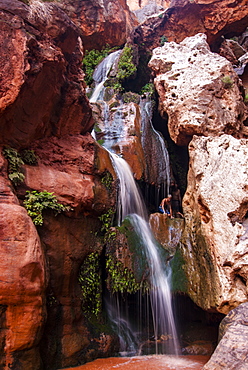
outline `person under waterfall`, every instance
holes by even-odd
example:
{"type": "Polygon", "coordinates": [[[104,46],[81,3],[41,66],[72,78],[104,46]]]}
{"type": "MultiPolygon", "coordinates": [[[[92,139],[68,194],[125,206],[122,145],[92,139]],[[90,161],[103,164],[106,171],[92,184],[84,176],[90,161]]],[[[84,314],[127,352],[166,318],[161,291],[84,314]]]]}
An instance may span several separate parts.
{"type": "Polygon", "coordinates": [[[159,211],[164,214],[167,214],[168,217],[172,218],[172,210],[171,201],[172,197],[169,193],[168,197],[167,197],[163,199],[162,200],[159,207],[159,211]]]}

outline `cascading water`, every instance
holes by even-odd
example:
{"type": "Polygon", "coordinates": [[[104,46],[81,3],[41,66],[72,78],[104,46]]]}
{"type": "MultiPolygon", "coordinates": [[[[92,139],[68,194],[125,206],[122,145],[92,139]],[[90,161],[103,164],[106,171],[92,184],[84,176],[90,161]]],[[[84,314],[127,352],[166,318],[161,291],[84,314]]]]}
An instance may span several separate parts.
{"type": "Polygon", "coordinates": [[[139,237],[145,250],[146,256],[150,269],[149,274],[150,290],[150,294],[156,349],[158,353],[158,348],[157,343],[160,338],[167,338],[163,343],[162,352],[178,354],[179,345],[178,344],[176,328],[173,314],[169,281],[170,279],[170,267],[162,264],[162,257],[159,252],[159,249],[146,219],[146,214],[144,204],[136,185],[130,168],[124,160],[115,155],[111,155],[113,163],[120,180],[119,195],[119,222],[124,220],[125,217],[129,216],[130,221],[139,237]]]}
{"type": "MultiPolygon", "coordinates": [[[[123,220],[128,216],[133,227],[142,242],[150,269],[149,274],[151,308],[154,328],[154,337],[156,345],[156,352],[158,352],[158,340],[163,341],[165,345],[162,349],[162,353],[168,352],[178,354],[178,344],[176,331],[172,308],[171,297],[169,283],[170,272],[169,267],[162,263],[162,256],[160,255],[158,246],[153,236],[148,223],[146,210],[138,189],[135,182],[130,168],[126,161],[115,154],[110,152],[111,159],[119,179],[119,189],[117,213],[117,224],[120,225],[123,220]]],[[[145,101],[143,105],[143,117],[146,117],[143,123],[146,139],[148,130],[146,123],[148,122],[155,136],[155,146],[160,148],[158,160],[161,164],[159,170],[159,183],[163,185],[168,195],[170,181],[169,162],[167,150],[161,137],[154,129],[151,123],[151,118],[149,113],[150,107],[149,102],[145,101]]],[[[90,101],[94,102],[98,101],[102,98],[104,86],[108,74],[114,62],[119,55],[120,51],[111,54],[98,66],[94,76],[96,86],[90,101]]],[[[114,326],[118,327],[119,336],[122,342],[124,337],[121,333],[125,324],[126,329],[129,333],[130,328],[126,318],[120,317],[119,302],[115,308],[108,309],[114,326]]],[[[109,134],[110,139],[105,139],[104,146],[106,145],[108,150],[113,150],[114,139],[118,140],[117,132],[109,134]]],[[[116,126],[116,131],[122,132],[121,120],[117,120],[112,128],[116,126]]],[[[126,334],[127,338],[133,337],[134,342],[138,342],[135,334],[131,335],[126,334]]],[[[129,343],[125,348],[129,349],[134,347],[129,343]]],[[[107,127],[106,111],[104,115],[107,127]]],[[[106,103],[103,102],[105,109],[106,103]]],[[[145,139],[143,143],[145,146],[145,139]]]]}
{"type": "Polygon", "coordinates": [[[93,75],[93,81],[94,79],[96,85],[92,95],[90,99],[90,102],[95,102],[98,100],[102,99],[102,94],[104,86],[104,84],[113,65],[113,64],[120,54],[122,50],[118,50],[110,54],[105,58],[103,60],[96,68],[93,75]]]}
{"type": "Polygon", "coordinates": [[[160,189],[160,198],[164,198],[169,195],[170,179],[170,166],[169,155],[163,139],[159,133],[154,129],[152,122],[152,101],[148,98],[143,98],[140,102],[140,108],[142,119],[142,145],[144,149],[146,156],[148,179],[150,176],[149,172],[152,170],[157,172],[152,176],[156,178],[156,182],[160,189]]]}

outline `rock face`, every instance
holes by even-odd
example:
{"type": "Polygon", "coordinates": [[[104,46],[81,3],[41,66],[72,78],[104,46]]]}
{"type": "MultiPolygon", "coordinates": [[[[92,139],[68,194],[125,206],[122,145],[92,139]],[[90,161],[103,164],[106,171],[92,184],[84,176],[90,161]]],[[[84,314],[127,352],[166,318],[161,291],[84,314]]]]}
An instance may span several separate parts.
{"type": "Polygon", "coordinates": [[[248,306],[247,302],[246,302],[229,312],[229,313],[222,321],[220,325],[219,332],[219,343],[214,353],[211,358],[208,362],[203,368],[205,370],[236,369],[244,370],[247,369],[247,356],[248,358],[247,348],[246,344],[248,339],[247,322],[247,312],[248,306]]]}
{"type": "Polygon", "coordinates": [[[198,34],[194,36],[187,38],[179,44],[173,42],[169,43],[165,43],[163,47],[156,48],[149,63],[156,76],[154,82],[160,97],[160,103],[159,108],[162,115],[167,113],[169,118],[168,126],[171,137],[177,145],[187,145],[191,139],[193,135],[215,136],[225,133],[238,137],[243,136],[243,123],[246,118],[246,108],[243,101],[242,90],[242,85],[230,62],[217,54],[211,52],[208,45],[204,34],[198,34]]]}
{"type": "Polygon", "coordinates": [[[87,132],[92,125],[90,107],[84,91],[83,74],[81,68],[82,54],[81,45],[77,29],[65,14],[54,5],[48,4],[28,6],[19,1],[12,1],[0,0],[1,17],[4,21],[1,30],[1,58],[0,63],[3,68],[3,74],[0,101],[1,126],[0,143],[28,147],[33,140],[53,135],[78,134],[87,132]],[[44,12],[44,18],[37,18],[37,14],[44,12]]]}
{"type": "Polygon", "coordinates": [[[247,300],[247,253],[248,249],[247,238],[247,213],[248,209],[247,198],[247,176],[248,172],[247,163],[247,140],[238,140],[229,135],[223,135],[219,137],[194,137],[189,146],[190,162],[188,177],[188,187],[183,200],[183,206],[186,224],[182,248],[186,264],[185,271],[188,276],[188,290],[191,297],[199,306],[207,310],[217,310],[225,314],[241,303],[247,300]]]}
{"type": "Polygon", "coordinates": [[[134,13],[137,17],[139,21],[139,22],[143,22],[145,20],[149,17],[153,16],[162,12],[167,8],[168,8],[170,1],[158,0],[154,1],[150,0],[127,0],[127,3],[129,7],[134,13]]]}
{"type": "Polygon", "coordinates": [[[148,19],[137,27],[134,31],[132,36],[135,43],[141,45],[143,42],[150,50],[161,45],[162,38],[165,37],[170,41],[181,42],[185,37],[192,36],[200,32],[206,34],[209,44],[214,47],[218,47],[221,35],[241,34],[247,28],[247,0],[235,2],[232,0],[221,0],[217,1],[201,0],[190,1],[186,0],[176,0],[171,2],[169,8],[165,11],[164,15],[148,19]]]}
{"type": "MultiPolygon", "coordinates": [[[[22,362],[25,357],[36,360],[33,362],[26,361],[26,369],[39,369],[41,365],[37,345],[41,338],[41,330],[44,323],[45,315],[45,308],[46,270],[44,254],[37,231],[25,209],[19,205],[18,201],[11,190],[11,187],[8,181],[1,177],[0,182],[1,195],[0,204],[0,237],[1,253],[0,274],[1,278],[0,289],[0,299],[1,309],[0,315],[2,328],[0,337],[1,345],[1,357],[0,364],[2,369],[17,366],[18,362],[22,362]],[[3,348],[6,355],[3,355],[3,348]]],[[[4,172],[3,163],[4,163],[2,156],[0,159],[0,166],[1,172],[4,172]]]]}
{"type": "Polygon", "coordinates": [[[88,254],[97,251],[100,255],[102,251],[101,237],[94,236],[102,226],[99,216],[115,206],[115,187],[111,185],[115,175],[109,156],[94,140],[89,133],[93,125],[91,109],[86,93],[81,66],[82,56],[82,43],[79,37],[79,31],[62,10],[53,4],[34,2],[29,7],[20,1],[1,0],[0,4],[1,22],[0,64],[3,72],[1,81],[0,104],[1,127],[0,140],[0,233],[1,255],[0,311],[1,329],[0,367],[6,369],[35,370],[73,365],[113,351],[110,337],[107,350],[102,343],[109,333],[91,334],[86,326],[86,320],[81,307],[82,293],[78,280],[79,268],[88,254]],[[46,191],[53,192],[59,201],[70,206],[71,211],[57,217],[49,210],[45,212],[43,226],[36,229],[22,204],[26,190],[46,191]],[[23,165],[18,170],[25,178],[24,183],[14,186],[10,182],[8,176],[10,165],[2,155],[4,146],[10,146],[20,152],[24,149],[33,149],[37,157],[37,165],[23,165]],[[104,181],[105,175],[109,180],[108,188],[104,181]]]}
{"type": "Polygon", "coordinates": [[[125,0],[115,0],[111,1],[105,0],[93,0],[87,1],[75,0],[69,0],[60,4],[63,9],[78,26],[82,32],[82,37],[85,49],[90,50],[94,48],[99,49],[107,45],[114,46],[120,46],[124,44],[134,27],[138,25],[138,21],[134,15],[129,9],[125,0]]]}

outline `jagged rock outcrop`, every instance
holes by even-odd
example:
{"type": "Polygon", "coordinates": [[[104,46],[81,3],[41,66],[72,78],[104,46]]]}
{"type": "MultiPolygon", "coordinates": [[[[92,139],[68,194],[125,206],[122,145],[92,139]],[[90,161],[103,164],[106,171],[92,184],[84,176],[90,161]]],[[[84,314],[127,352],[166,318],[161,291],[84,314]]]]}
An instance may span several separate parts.
{"type": "Polygon", "coordinates": [[[248,178],[247,157],[247,147],[248,141],[244,139],[238,140],[229,135],[223,135],[219,137],[194,137],[189,146],[190,159],[187,190],[183,200],[183,207],[185,219],[185,229],[182,246],[185,262],[184,270],[188,277],[188,292],[191,298],[201,307],[206,310],[216,310],[226,314],[233,308],[247,300],[247,219],[248,203],[247,182],[248,178]]]}
{"type": "Polygon", "coordinates": [[[173,42],[164,44],[164,46],[155,49],[149,64],[156,76],[154,82],[159,95],[159,108],[161,115],[168,114],[169,119],[168,126],[171,137],[177,145],[187,145],[191,139],[193,135],[212,135],[216,136],[225,133],[241,138],[244,133],[244,122],[247,118],[246,109],[244,102],[242,86],[241,82],[233,69],[232,64],[223,57],[211,52],[208,45],[204,34],[198,34],[194,36],[187,38],[179,44],[173,42]]]}
{"type": "Polygon", "coordinates": [[[19,153],[24,149],[33,149],[37,157],[37,163],[14,168],[25,178],[24,183],[14,186],[9,179],[10,162],[0,155],[0,213],[1,273],[0,296],[2,330],[0,356],[3,370],[11,367],[23,370],[40,370],[43,366],[56,369],[65,366],[72,366],[112,351],[112,338],[108,339],[108,350],[101,344],[108,333],[95,334],[95,340],[86,325],[86,319],[82,309],[82,293],[78,280],[79,269],[86,256],[93,251],[102,252],[101,235],[96,236],[102,225],[99,216],[115,206],[116,194],[113,182],[115,175],[109,156],[94,140],[89,132],[93,125],[91,109],[86,93],[81,66],[82,56],[82,43],[79,37],[80,32],[61,9],[54,4],[34,2],[29,6],[18,0],[0,0],[1,26],[0,64],[3,70],[0,97],[0,152],[5,145],[15,148],[19,153]],[[22,205],[27,190],[46,191],[53,192],[58,200],[72,209],[56,218],[51,210],[45,211],[43,225],[36,228],[22,205]],[[103,180],[108,177],[108,187],[103,180]]]}
{"type": "Polygon", "coordinates": [[[247,368],[248,355],[247,350],[247,346],[246,344],[248,339],[247,320],[247,314],[248,304],[247,302],[240,305],[236,308],[229,312],[229,313],[222,321],[219,328],[219,343],[214,353],[211,358],[208,362],[203,368],[205,370],[237,369],[242,370],[246,370],[247,368]]]}
{"type": "Polygon", "coordinates": [[[60,6],[70,17],[81,30],[82,34],[82,37],[85,49],[90,50],[94,48],[99,49],[107,45],[114,46],[119,46],[124,45],[134,27],[138,25],[138,21],[127,5],[125,0],[114,0],[110,1],[94,0],[86,1],[76,0],[68,0],[65,2],[61,2],[60,6]]]}
{"type": "Polygon", "coordinates": [[[248,16],[246,10],[247,4],[247,0],[240,0],[236,2],[232,0],[221,0],[217,1],[201,0],[175,0],[171,2],[169,7],[162,16],[150,18],[138,26],[134,31],[132,37],[134,42],[140,45],[144,44],[147,48],[152,49],[161,45],[166,39],[170,41],[181,42],[185,37],[192,36],[200,32],[206,34],[209,44],[216,49],[221,40],[221,35],[239,35],[246,29],[248,16]]]}

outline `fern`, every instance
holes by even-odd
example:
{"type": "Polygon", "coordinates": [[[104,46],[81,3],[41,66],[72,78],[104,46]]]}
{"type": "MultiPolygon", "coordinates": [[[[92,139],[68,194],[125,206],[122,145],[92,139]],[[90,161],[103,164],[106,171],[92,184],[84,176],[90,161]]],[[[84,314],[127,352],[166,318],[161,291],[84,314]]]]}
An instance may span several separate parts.
{"type": "Polygon", "coordinates": [[[47,209],[50,209],[54,211],[55,215],[55,216],[62,212],[63,211],[69,211],[70,207],[64,205],[59,203],[56,198],[56,196],[52,193],[45,191],[41,192],[35,191],[27,191],[26,198],[23,203],[25,208],[27,209],[28,215],[32,218],[33,224],[41,226],[43,223],[43,211],[47,209]]]}

